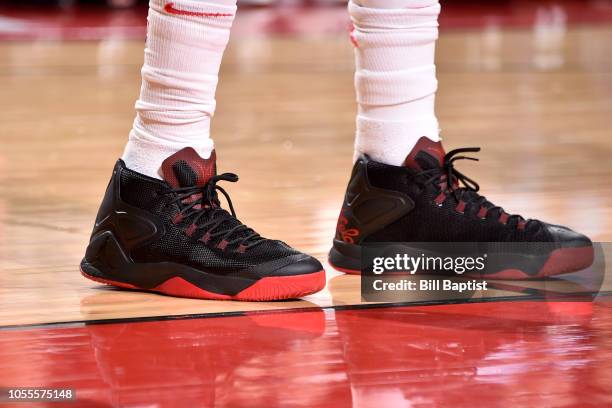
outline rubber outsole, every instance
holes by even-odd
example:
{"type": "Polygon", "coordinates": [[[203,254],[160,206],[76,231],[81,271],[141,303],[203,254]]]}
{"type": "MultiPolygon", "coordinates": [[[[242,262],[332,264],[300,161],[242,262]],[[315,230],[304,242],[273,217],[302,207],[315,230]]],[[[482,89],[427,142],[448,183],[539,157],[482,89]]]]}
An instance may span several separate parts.
{"type": "Polygon", "coordinates": [[[283,300],[297,298],[315,293],[324,288],[326,282],[324,269],[313,273],[289,276],[265,277],[235,295],[220,294],[204,290],[189,282],[179,277],[171,278],[151,289],[140,288],[134,285],[122,282],[109,280],[89,275],[81,269],[81,274],[88,279],[100,283],[128,289],[159,293],[179,297],[214,300],[264,301],[283,300]]]}
{"type": "MultiPolygon", "coordinates": [[[[471,274],[467,273],[461,276],[472,277],[476,277],[489,279],[512,280],[519,280],[540,279],[552,276],[579,271],[592,265],[594,258],[594,251],[593,247],[579,247],[575,248],[560,248],[552,251],[548,258],[536,275],[530,275],[519,269],[507,269],[494,273],[485,275],[479,274],[471,274]]],[[[361,275],[361,271],[342,267],[333,264],[330,259],[329,264],[335,269],[344,273],[356,275],[361,275]]]]}

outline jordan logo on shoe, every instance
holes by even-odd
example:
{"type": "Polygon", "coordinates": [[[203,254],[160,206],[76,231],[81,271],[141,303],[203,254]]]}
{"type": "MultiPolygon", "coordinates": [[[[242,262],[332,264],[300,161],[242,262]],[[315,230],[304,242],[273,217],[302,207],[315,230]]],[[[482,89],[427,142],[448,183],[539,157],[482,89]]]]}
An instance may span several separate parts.
{"type": "Polygon", "coordinates": [[[182,15],[196,17],[230,17],[234,15],[231,13],[206,12],[199,12],[186,10],[178,9],[174,7],[174,3],[167,3],[164,7],[164,9],[167,13],[177,15],[182,15]]]}

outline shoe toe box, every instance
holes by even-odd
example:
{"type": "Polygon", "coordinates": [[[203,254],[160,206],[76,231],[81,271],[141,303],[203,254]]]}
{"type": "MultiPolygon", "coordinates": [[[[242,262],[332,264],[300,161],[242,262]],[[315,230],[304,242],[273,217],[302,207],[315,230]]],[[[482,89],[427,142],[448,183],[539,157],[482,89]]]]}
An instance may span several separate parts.
{"type": "Polygon", "coordinates": [[[271,261],[258,265],[250,270],[261,277],[276,276],[289,276],[302,275],[320,272],[324,269],[321,263],[314,257],[301,253],[271,261]]]}
{"type": "Polygon", "coordinates": [[[557,243],[563,248],[569,248],[588,247],[592,246],[591,240],[585,235],[572,230],[566,227],[557,225],[547,224],[546,223],[545,227],[547,231],[556,243],[557,243]]]}

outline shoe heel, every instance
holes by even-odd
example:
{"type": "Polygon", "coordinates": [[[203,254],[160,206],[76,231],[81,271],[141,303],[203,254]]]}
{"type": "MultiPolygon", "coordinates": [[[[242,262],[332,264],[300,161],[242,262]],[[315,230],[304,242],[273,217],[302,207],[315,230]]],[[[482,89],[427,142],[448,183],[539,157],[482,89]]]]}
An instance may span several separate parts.
{"type": "Polygon", "coordinates": [[[334,240],[333,246],[330,251],[328,256],[328,260],[331,266],[338,271],[350,274],[361,274],[361,248],[359,245],[349,244],[339,240],[334,240]]]}
{"type": "Polygon", "coordinates": [[[111,231],[105,231],[93,237],[90,242],[86,250],[85,256],[80,265],[82,273],[87,277],[112,281],[122,281],[121,276],[121,271],[129,266],[130,262],[123,251],[119,243],[111,231]]]}

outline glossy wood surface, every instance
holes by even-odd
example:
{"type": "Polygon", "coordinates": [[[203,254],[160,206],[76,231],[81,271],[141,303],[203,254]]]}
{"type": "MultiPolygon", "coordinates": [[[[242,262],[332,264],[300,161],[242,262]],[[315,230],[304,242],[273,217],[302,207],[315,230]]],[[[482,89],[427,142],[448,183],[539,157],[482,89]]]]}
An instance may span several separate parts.
{"type": "MultiPolygon", "coordinates": [[[[81,278],[78,268],[100,200],[114,162],[121,153],[133,118],[133,104],[139,92],[143,42],[108,39],[94,42],[2,42],[0,50],[0,325],[10,325],[145,316],[174,315],[359,303],[359,278],[328,272],[332,283],[322,292],[299,301],[263,303],[201,301],[110,289],[81,278]]],[[[606,26],[542,29],[504,29],[493,26],[484,29],[442,32],[437,52],[440,85],[437,108],[447,149],[465,146],[482,146],[479,164],[461,164],[466,173],[479,181],[484,194],[510,211],[570,226],[600,241],[612,241],[612,41],[612,29],[606,26]]],[[[237,172],[242,180],[228,187],[240,218],[267,236],[277,237],[324,260],[331,241],[344,188],[350,172],[354,123],[353,58],[351,46],[345,35],[301,37],[235,37],[231,42],[224,60],[217,97],[218,107],[213,126],[221,171],[237,172]]]]}

